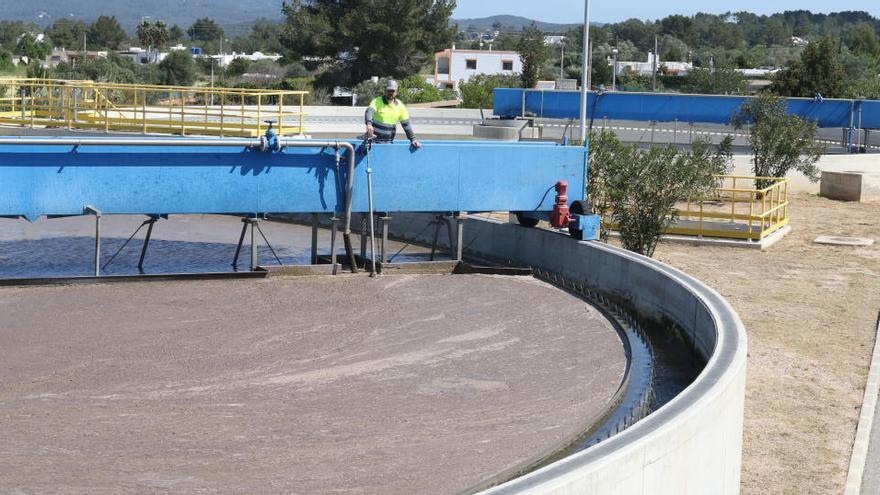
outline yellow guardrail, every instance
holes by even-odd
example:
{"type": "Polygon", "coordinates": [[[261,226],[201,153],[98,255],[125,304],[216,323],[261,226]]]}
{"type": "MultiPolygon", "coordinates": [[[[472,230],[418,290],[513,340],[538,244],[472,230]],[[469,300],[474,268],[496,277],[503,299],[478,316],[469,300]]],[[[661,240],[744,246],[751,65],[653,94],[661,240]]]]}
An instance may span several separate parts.
{"type": "MultiPolygon", "coordinates": [[[[690,199],[681,202],[675,210],[679,218],[666,229],[665,233],[692,236],[751,240],[759,241],[789,224],[788,210],[789,202],[789,180],[784,178],[724,175],[717,175],[718,187],[706,198],[690,199]],[[759,183],[769,185],[759,189],[755,185],[759,183]]],[[[609,230],[616,230],[617,226],[612,220],[609,212],[603,218],[603,226],[609,230]]]]}
{"type": "Polygon", "coordinates": [[[306,92],[300,91],[123,84],[44,79],[0,78],[0,123],[26,126],[63,127],[69,129],[81,129],[126,132],[255,137],[265,132],[268,120],[275,121],[274,130],[279,135],[295,135],[303,133],[303,103],[306,92]]]}
{"type": "Polygon", "coordinates": [[[785,178],[723,175],[717,177],[719,185],[710,197],[686,201],[677,211],[679,220],[670,227],[666,233],[712,237],[744,239],[758,241],[788,225],[789,187],[789,180],[785,178]],[[762,188],[756,188],[756,184],[770,184],[762,188]]]}

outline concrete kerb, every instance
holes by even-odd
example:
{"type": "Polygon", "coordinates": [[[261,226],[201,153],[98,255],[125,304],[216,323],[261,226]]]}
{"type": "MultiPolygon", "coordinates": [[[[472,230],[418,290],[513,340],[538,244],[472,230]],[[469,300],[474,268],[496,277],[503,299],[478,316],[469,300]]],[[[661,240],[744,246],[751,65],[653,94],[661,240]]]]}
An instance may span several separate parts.
{"type": "Polygon", "coordinates": [[[861,409],[845,486],[844,495],[857,495],[861,493],[873,424],[877,408],[878,396],[880,392],[880,341],[880,315],[878,315],[878,324],[875,336],[875,342],[861,409]]]}
{"type": "MultiPolygon", "coordinates": [[[[654,260],[596,242],[578,242],[554,232],[525,228],[488,219],[471,219],[465,229],[465,252],[469,255],[536,267],[592,287],[648,318],[670,321],[692,341],[694,349],[708,361],[697,379],[676,398],[624,432],[593,447],[485,492],[491,495],[517,493],[544,494],[596,493],[649,494],[708,493],[739,494],[745,385],[747,337],[741,321],[729,304],[716,292],[690,276],[654,260]]],[[[413,238],[429,218],[416,214],[406,215],[398,214],[391,229],[398,237],[423,242],[427,239],[413,238]]]]}

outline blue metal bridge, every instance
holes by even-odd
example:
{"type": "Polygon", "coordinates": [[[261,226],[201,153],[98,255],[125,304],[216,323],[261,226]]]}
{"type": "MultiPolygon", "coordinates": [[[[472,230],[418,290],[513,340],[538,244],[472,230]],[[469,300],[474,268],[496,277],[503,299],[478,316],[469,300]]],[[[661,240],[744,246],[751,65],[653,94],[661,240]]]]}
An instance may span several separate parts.
{"type": "MultiPolygon", "coordinates": [[[[141,214],[157,218],[164,215],[202,213],[239,215],[253,219],[268,213],[324,213],[343,224],[346,250],[354,266],[349,237],[352,212],[468,212],[509,211],[546,219],[555,206],[554,186],[561,179],[572,185],[569,201],[583,201],[588,156],[587,148],[540,143],[517,143],[426,141],[418,151],[407,144],[377,144],[369,147],[358,141],[320,141],[301,139],[281,139],[270,133],[260,139],[174,138],[83,138],[58,137],[0,138],[0,217],[24,217],[33,222],[42,216],[96,215],[121,214],[141,214]]],[[[100,242],[100,223],[96,235],[100,242]]],[[[335,258],[335,239],[331,251],[335,258]]]]}

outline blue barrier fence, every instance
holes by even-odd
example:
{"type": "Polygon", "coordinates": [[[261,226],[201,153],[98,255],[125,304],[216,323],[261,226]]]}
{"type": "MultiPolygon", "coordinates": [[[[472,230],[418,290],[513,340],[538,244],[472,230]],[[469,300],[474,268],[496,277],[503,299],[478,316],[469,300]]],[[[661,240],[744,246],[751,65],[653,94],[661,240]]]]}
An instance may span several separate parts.
{"type": "MultiPolygon", "coordinates": [[[[587,103],[587,118],[642,121],[729,124],[733,115],[749,97],[739,96],[693,95],[659,93],[589,92],[587,103]]],[[[580,119],[580,93],[572,91],[551,91],[510,88],[496,88],[494,92],[494,115],[507,118],[533,116],[545,118],[580,119]]],[[[813,121],[820,127],[831,127],[848,128],[852,125],[859,128],[859,117],[861,117],[861,128],[880,129],[880,100],[859,100],[786,98],[789,112],[813,121]]]]}

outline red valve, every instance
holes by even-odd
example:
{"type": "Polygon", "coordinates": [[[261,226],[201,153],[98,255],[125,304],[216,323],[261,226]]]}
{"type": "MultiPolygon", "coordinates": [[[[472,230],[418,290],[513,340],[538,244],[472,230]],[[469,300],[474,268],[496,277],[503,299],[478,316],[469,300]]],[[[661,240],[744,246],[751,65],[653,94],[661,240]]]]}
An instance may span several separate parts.
{"type": "Polygon", "coordinates": [[[555,188],[556,194],[555,202],[550,222],[553,227],[558,228],[563,228],[568,227],[570,219],[570,214],[568,205],[567,190],[567,181],[561,180],[556,183],[555,188]]]}

